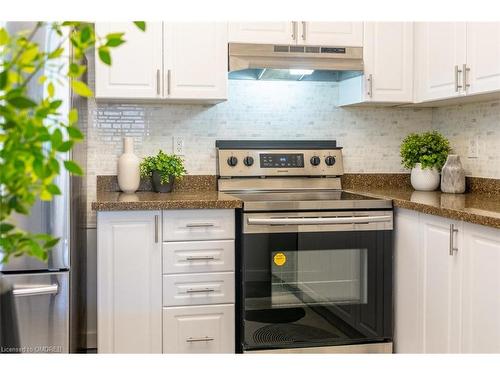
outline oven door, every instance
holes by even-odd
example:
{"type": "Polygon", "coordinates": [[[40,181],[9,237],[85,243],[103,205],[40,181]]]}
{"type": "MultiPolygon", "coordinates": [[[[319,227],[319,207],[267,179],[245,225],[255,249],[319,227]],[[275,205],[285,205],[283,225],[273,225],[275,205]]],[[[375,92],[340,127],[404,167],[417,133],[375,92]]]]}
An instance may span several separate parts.
{"type": "Polygon", "coordinates": [[[392,211],[379,212],[350,212],[247,214],[243,215],[243,226],[241,266],[242,274],[241,315],[242,331],[241,350],[316,346],[383,341],[392,339],[392,211]]]}

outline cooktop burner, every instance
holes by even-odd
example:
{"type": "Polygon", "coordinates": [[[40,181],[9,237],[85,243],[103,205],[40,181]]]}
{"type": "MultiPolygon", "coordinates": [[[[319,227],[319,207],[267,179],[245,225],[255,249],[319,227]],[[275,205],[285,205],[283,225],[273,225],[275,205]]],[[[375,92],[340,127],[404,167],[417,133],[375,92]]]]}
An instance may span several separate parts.
{"type": "Polygon", "coordinates": [[[392,202],[388,200],[379,199],[343,191],[282,191],[264,192],[229,192],[227,193],[242,200],[245,211],[280,210],[295,210],[354,209],[369,209],[392,208],[392,202]]]}

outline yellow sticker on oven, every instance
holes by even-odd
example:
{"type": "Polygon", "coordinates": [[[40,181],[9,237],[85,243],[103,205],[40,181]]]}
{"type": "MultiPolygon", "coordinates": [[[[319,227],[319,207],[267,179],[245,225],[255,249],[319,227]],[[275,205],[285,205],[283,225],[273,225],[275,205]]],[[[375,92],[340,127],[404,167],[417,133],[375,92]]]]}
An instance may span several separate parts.
{"type": "Polygon", "coordinates": [[[286,262],[286,256],[284,253],[280,252],[279,252],[274,255],[273,260],[275,264],[275,265],[279,266],[283,266],[286,262]]]}

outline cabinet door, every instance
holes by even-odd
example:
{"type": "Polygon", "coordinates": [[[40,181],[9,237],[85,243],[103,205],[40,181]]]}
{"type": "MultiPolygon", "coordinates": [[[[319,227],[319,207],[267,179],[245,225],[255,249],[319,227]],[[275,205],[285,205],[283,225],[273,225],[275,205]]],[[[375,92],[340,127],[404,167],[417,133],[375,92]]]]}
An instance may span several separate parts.
{"type": "Polygon", "coordinates": [[[163,309],[163,345],[165,353],[235,353],[235,327],[234,304],[228,305],[211,305],[191,307],[176,307],[163,309]]]}
{"type": "Polygon", "coordinates": [[[459,351],[460,311],[459,297],[460,291],[458,279],[460,254],[462,250],[462,224],[445,218],[421,214],[420,219],[421,239],[423,261],[422,265],[423,311],[423,352],[428,353],[455,353],[459,351]],[[453,240],[455,245],[459,250],[450,256],[450,227],[452,223],[459,232],[453,234],[453,240]]]}
{"type": "Polygon", "coordinates": [[[284,21],[282,22],[257,22],[229,23],[228,34],[229,42],[241,43],[270,44],[295,44],[297,35],[294,35],[294,23],[290,21],[284,21]]]}
{"type": "Polygon", "coordinates": [[[395,274],[394,292],[395,300],[394,344],[396,353],[423,353],[423,323],[421,275],[422,270],[423,254],[421,250],[419,224],[419,212],[402,209],[396,209],[395,214],[395,250],[394,254],[395,274]]]}
{"type": "Polygon", "coordinates": [[[227,99],[227,24],[213,22],[199,23],[165,23],[165,49],[164,47],[166,64],[165,79],[165,87],[164,97],[174,99],[204,99],[222,100],[227,99]]]}
{"type": "Polygon", "coordinates": [[[363,47],[363,22],[299,22],[298,44],[315,45],[345,46],[356,47],[363,47]]]}
{"type": "Polygon", "coordinates": [[[465,91],[458,87],[463,85],[462,78],[462,74],[455,75],[455,66],[461,69],[466,60],[466,30],[465,23],[439,22],[427,22],[425,23],[416,23],[415,32],[416,32],[415,43],[416,62],[415,66],[417,70],[416,78],[417,88],[417,101],[424,101],[442,99],[464,95],[465,91]]]}
{"type": "Polygon", "coordinates": [[[160,211],[118,211],[116,212],[99,212],[97,219],[98,251],[98,347],[99,353],[162,353],[162,297],[161,240],[159,225],[160,211]]]}
{"type": "Polygon", "coordinates": [[[368,94],[367,100],[378,102],[413,102],[413,23],[407,22],[366,22],[364,26],[364,51],[365,76],[367,88],[363,91],[368,94]]]}
{"type": "Polygon", "coordinates": [[[112,66],[106,65],[99,60],[96,50],[95,77],[95,98],[161,98],[162,50],[162,22],[147,22],[147,27],[144,33],[131,22],[115,22],[113,23],[96,23],[95,27],[97,35],[104,36],[109,33],[120,32],[125,32],[124,38],[127,42],[111,51],[112,66]]]}
{"type": "Polygon", "coordinates": [[[469,94],[483,93],[500,90],[500,22],[472,22],[467,24],[467,66],[471,70],[467,72],[467,83],[471,85],[466,89],[469,94]]]}
{"type": "Polygon", "coordinates": [[[463,310],[462,329],[462,352],[469,353],[500,353],[500,230],[466,223],[464,232],[465,242],[463,254],[463,295],[462,306],[463,310]]]}

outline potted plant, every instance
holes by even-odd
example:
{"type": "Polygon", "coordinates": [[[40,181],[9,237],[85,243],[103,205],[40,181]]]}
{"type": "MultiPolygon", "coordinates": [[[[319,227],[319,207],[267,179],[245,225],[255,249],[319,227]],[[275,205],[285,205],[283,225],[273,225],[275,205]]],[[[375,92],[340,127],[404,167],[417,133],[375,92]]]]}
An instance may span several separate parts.
{"type": "Polygon", "coordinates": [[[160,150],[156,156],[150,156],[145,158],[140,165],[140,173],[142,178],[151,178],[153,189],[156,192],[168,193],[172,190],[175,179],[184,176],[186,172],[183,164],[183,160],[178,156],[173,154],[167,154],[160,150]]]}
{"type": "Polygon", "coordinates": [[[411,184],[415,190],[428,191],[433,191],[439,186],[440,178],[439,172],[444,164],[451,149],[448,140],[442,135],[436,131],[430,131],[419,134],[411,133],[402,142],[400,150],[400,155],[402,159],[402,163],[404,167],[411,169],[411,184]]]}

